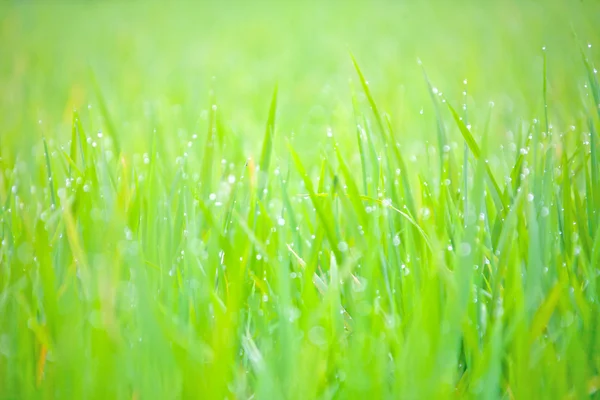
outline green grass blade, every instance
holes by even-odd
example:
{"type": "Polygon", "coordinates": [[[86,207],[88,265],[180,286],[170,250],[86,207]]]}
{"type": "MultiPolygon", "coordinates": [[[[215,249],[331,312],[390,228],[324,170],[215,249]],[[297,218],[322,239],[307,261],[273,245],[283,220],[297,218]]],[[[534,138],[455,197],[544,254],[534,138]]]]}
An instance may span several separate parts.
{"type": "Polygon", "coordinates": [[[263,143],[259,166],[260,166],[258,189],[258,197],[260,200],[267,185],[269,173],[269,167],[273,145],[273,141],[275,133],[275,125],[277,102],[278,87],[276,84],[272,95],[263,143]]]}

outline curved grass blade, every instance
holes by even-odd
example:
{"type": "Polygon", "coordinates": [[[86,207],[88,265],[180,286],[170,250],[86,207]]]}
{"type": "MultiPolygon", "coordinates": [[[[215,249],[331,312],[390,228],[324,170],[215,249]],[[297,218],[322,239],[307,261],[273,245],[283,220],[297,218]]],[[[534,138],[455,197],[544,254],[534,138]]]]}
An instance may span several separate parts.
{"type": "Polygon", "coordinates": [[[56,198],[54,182],[49,154],[47,143],[47,142],[44,136],[43,138],[44,150],[47,169],[48,181],[51,197],[51,202],[52,206],[56,206],[56,198]]]}
{"type": "Polygon", "coordinates": [[[309,196],[315,208],[317,215],[323,226],[325,233],[338,262],[343,260],[341,251],[337,248],[337,242],[333,226],[322,204],[314,190],[313,184],[304,167],[298,155],[292,147],[288,146],[291,155],[297,170],[304,182],[306,188],[309,193],[309,196]]]}
{"type": "Polygon", "coordinates": [[[114,123],[107,106],[106,101],[103,95],[98,82],[97,77],[95,73],[92,68],[91,73],[92,81],[98,102],[101,113],[109,135],[113,142],[116,154],[119,155],[121,151],[121,147],[119,138],[116,131],[114,123]]]}
{"type": "MultiPolygon", "coordinates": [[[[468,129],[454,108],[453,108],[448,101],[446,102],[459,129],[465,141],[468,145],[475,158],[478,160],[481,158],[481,151],[477,143],[468,129]]],[[[490,180],[492,192],[492,196],[494,199],[495,204],[498,210],[505,210],[507,205],[506,202],[494,177],[488,163],[485,163],[485,169],[487,177],[490,180]]]]}
{"type": "Polygon", "coordinates": [[[275,134],[275,125],[277,101],[278,89],[278,85],[275,85],[270,105],[268,117],[260,160],[259,166],[260,168],[258,179],[258,199],[260,200],[267,185],[268,179],[268,170],[272,151],[274,134],[275,134]]]}
{"type": "Polygon", "coordinates": [[[373,112],[375,117],[383,139],[386,141],[386,134],[383,122],[377,106],[374,100],[370,90],[369,85],[364,76],[354,56],[350,54],[353,64],[358,75],[364,92],[368,100],[370,106],[373,112]]]}

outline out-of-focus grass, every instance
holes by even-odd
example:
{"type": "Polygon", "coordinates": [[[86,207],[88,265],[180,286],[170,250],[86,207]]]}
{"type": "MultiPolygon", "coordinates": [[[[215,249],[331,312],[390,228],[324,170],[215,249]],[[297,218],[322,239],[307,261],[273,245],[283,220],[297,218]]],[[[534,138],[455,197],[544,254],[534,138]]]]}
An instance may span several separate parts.
{"type": "Polygon", "coordinates": [[[418,4],[393,2],[372,3],[213,3],[1,3],[0,14],[0,398],[316,398],[385,397],[578,398],[599,396],[598,288],[600,183],[597,133],[600,97],[595,68],[599,3],[587,1],[424,2],[418,4]]]}

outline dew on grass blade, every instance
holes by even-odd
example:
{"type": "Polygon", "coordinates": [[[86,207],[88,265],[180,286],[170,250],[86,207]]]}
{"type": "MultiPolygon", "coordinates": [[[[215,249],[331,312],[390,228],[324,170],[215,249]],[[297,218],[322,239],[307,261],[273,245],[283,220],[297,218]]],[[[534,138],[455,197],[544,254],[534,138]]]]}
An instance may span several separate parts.
{"type": "Polygon", "coordinates": [[[309,340],[312,344],[317,346],[319,347],[323,347],[327,344],[327,340],[326,331],[324,327],[317,325],[309,329],[308,336],[309,340]]]}
{"type": "Polygon", "coordinates": [[[529,202],[533,202],[534,198],[534,195],[532,193],[528,193],[527,196],[527,201],[529,202]]]}
{"type": "Polygon", "coordinates": [[[465,242],[461,242],[458,249],[458,252],[460,256],[467,256],[471,254],[471,246],[469,243],[465,242]]]}

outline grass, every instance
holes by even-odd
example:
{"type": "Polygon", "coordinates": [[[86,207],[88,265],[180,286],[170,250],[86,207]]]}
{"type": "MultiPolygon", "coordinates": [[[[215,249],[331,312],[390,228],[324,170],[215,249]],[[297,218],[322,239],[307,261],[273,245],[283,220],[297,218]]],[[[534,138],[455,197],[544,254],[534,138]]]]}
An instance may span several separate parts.
{"type": "Polygon", "coordinates": [[[600,394],[599,274],[600,242],[599,86],[596,71],[598,36],[593,18],[600,10],[593,2],[506,2],[495,4],[353,4],[343,9],[334,4],[175,5],[90,3],[3,3],[0,9],[0,110],[0,398],[398,398],[598,398],[600,394]]]}

